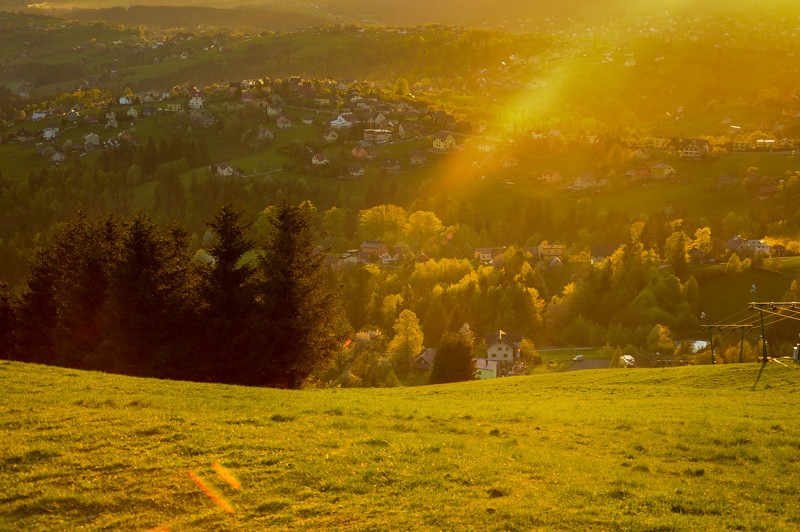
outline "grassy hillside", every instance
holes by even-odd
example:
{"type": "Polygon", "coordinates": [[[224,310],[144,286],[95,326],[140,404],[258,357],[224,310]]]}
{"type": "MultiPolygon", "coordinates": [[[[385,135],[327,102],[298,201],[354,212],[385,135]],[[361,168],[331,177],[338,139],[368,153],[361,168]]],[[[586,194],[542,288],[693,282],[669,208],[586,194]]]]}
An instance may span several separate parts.
{"type": "Polygon", "coordinates": [[[798,494],[800,431],[796,423],[797,367],[772,362],[762,373],[757,365],[687,367],[650,370],[599,370],[431,387],[398,389],[284,391],[137,379],[6,362],[0,364],[0,473],[0,529],[42,530],[87,528],[134,529],[342,529],[353,530],[456,529],[505,530],[560,529],[695,530],[699,529],[794,530],[800,525],[798,494]]]}

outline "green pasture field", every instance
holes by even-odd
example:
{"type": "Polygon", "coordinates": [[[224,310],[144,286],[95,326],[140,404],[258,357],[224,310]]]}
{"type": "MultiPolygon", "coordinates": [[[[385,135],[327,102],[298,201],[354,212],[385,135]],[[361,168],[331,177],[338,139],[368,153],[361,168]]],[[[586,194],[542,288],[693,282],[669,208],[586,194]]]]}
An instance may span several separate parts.
{"type": "Polygon", "coordinates": [[[632,214],[649,214],[661,209],[670,209],[701,217],[725,214],[758,207],[760,203],[742,190],[727,193],[723,196],[716,190],[716,177],[726,174],[743,175],[749,167],[756,167],[764,175],[783,177],[786,171],[800,170],[800,156],[784,154],[748,153],[727,155],[712,161],[688,161],[673,157],[665,161],[677,168],[680,181],[653,182],[634,185],[618,190],[571,192],[563,190],[562,186],[543,184],[534,177],[545,168],[560,170],[567,180],[580,173],[581,163],[573,161],[565,172],[556,160],[545,163],[534,163],[530,167],[521,165],[511,170],[486,171],[486,179],[479,178],[480,171],[467,170],[462,166],[453,168],[444,163],[441,180],[445,182],[448,171],[459,184],[453,195],[463,201],[479,201],[489,210],[503,211],[511,204],[535,197],[553,201],[556,208],[566,213],[581,197],[592,197],[598,207],[610,211],[632,214]],[[505,178],[511,179],[513,185],[502,184],[505,178]]]}
{"type": "Polygon", "coordinates": [[[800,428],[797,424],[798,367],[784,360],[766,365],[747,364],[626,370],[591,370],[425,387],[386,389],[334,389],[291,391],[141,379],[0,361],[0,472],[0,528],[8,530],[101,529],[128,530],[254,530],[259,529],[326,530],[797,530],[799,523],[800,428]]]}
{"type": "Polygon", "coordinates": [[[34,149],[34,142],[24,143],[24,146],[6,144],[0,145],[0,172],[3,178],[19,181],[26,179],[31,173],[39,171],[49,165],[43,159],[35,154],[34,149]]]}

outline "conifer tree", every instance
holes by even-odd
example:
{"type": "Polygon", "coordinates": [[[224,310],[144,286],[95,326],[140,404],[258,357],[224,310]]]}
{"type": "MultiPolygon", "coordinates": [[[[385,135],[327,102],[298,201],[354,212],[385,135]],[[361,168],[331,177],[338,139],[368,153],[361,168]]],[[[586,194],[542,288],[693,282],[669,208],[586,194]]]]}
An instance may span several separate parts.
{"type": "Polygon", "coordinates": [[[253,369],[260,366],[259,383],[297,388],[317,369],[332,359],[344,340],[338,289],[330,283],[324,268],[324,254],[315,246],[308,208],[285,202],[270,213],[272,230],[259,257],[259,298],[263,303],[258,320],[259,336],[265,351],[262,359],[247,365],[253,369]]]}
{"type": "Polygon", "coordinates": [[[254,268],[242,262],[245,254],[253,249],[253,242],[247,235],[249,224],[243,220],[243,213],[237,211],[230,205],[224,205],[207,224],[216,238],[207,251],[214,261],[203,270],[202,293],[204,308],[203,333],[197,337],[200,341],[196,351],[205,354],[197,362],[197,370],[212,379],[233,382],[239,382],[238,374],[247,368],[235,363],[238,358],[246,357],[250,349],[251,336],[247,329],[254,306],[252,278],[254,268]]]}
{"type": "Polygon", "coordinates": [[[12,353],[10,358],[27,362],[52,363],[55,357],[54,346],[54,330],[57,320],[57,309],[55,292],[57,281],[57,274],[55,258],[49,249],[38,248],[30,261],[30,272],[24,282],[15,313],[15,329],[12,338],[12,353]]]}
{"type": "Polygon", "coordinates": [[[175,373],[169,367],[177,349],[185,348],[184,340],[191,328],[191,310],[194,306],[191,290],[190,261],[186,246],[185,230],[174,228],[169,232],[158,229],[147,215],[139,214],[124,223],[119,244],[119,259],[112,272],[109,284],[108,310],[105,314],[104,343],[100,353],[122,367],[115,368],[125,373],[166,375],[175,373]]]}

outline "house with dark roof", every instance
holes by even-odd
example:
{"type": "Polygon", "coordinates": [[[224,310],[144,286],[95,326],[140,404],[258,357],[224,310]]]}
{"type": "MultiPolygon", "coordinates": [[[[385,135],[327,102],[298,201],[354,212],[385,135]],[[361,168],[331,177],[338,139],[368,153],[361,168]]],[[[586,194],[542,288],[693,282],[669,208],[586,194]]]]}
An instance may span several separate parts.
{"type": "Polygon", "coordinates": [[[443,151],[447,151],[455,148],[456,144],[455,139],[452,134],[443,131],[436,134],[433,138],[432,145],[435,150],[443,151]]]}
{"type": "Polygon", "coordinates": [[[432,368],[435,361],[437,350],[434,348],[425,348],[411,360],[411,369],[418,372],[424,372],[428,371],[432,368]]]}
{"type": "Polygon", "coordinates": [[[520,344],[523,336],[519,334],[507,333],[501,330],[496,333],[491,334],[485,337],[485,342],[487,355],[485,359],[503,362],[513,362],[519,359],[520,353],[520,344]]]}
{"type": "Polygon", "coordinates": [[[689,143],[683,146],[681,153],[681,157],[686,158],[692,158],[699,159],[704,157],[710,152],[710,146],[708,141],[701,139],[691,139],[689,143]]]}

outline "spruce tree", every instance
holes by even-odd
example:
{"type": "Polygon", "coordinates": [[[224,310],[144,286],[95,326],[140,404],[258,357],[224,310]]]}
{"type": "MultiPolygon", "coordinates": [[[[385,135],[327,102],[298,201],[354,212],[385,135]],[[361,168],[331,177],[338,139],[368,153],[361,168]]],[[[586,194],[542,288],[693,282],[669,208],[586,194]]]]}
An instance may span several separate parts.
{"type": "Polygon", "coordinates": [[[324,254],[315,245],[308,207],[284,203],[272,211],[270,220],[272,228],[259,259],[259,298],[262,304],[258,320],[259,335],[266,352],[260,361],[252,361],[252,367],[261,367],[257,383],[297,388],[316,370],[331,360],[344,341],[338,289],[330,283],[324,264],[324,254]]]}
{"type": "Polygon", "coordinates": [[[247,374],[247,368],[236,361],[246,358],[252,349],[252,336],[248,329],[254,307],[252,284],[253,268],[243,261],[245,254],[253,249],[253,242],[247,234],[250,224],[244,221],[242,212],[237,211],[230,205],[224,205],[212,219],[206,222],[215,237],[207,252],[213,258],[212,263],[204,268],[201,290],[204,308],[203,331],[198,337],[196,352],[202,354],[196,361],[196,370],[201,375],[216,381],[241,382],[240,374],[247,374]]]}
{"type": "Polygon", "coordinates": [[[117,366],[115,370],[126,373],[160,375],[175,375],[175,368],[169,368],[178,350],[186,348],[185,340],[192,323],[190,313],[193,306],[191,287],[190,260],[186,246],[185,231],[174,229],[169,232],[156,227],[147,215],[137,214],[132,220],[124,221],[119,246],[119,258],[110,275],[108,306],[104,321],[104,345],[99,352],[117,366]]]}

